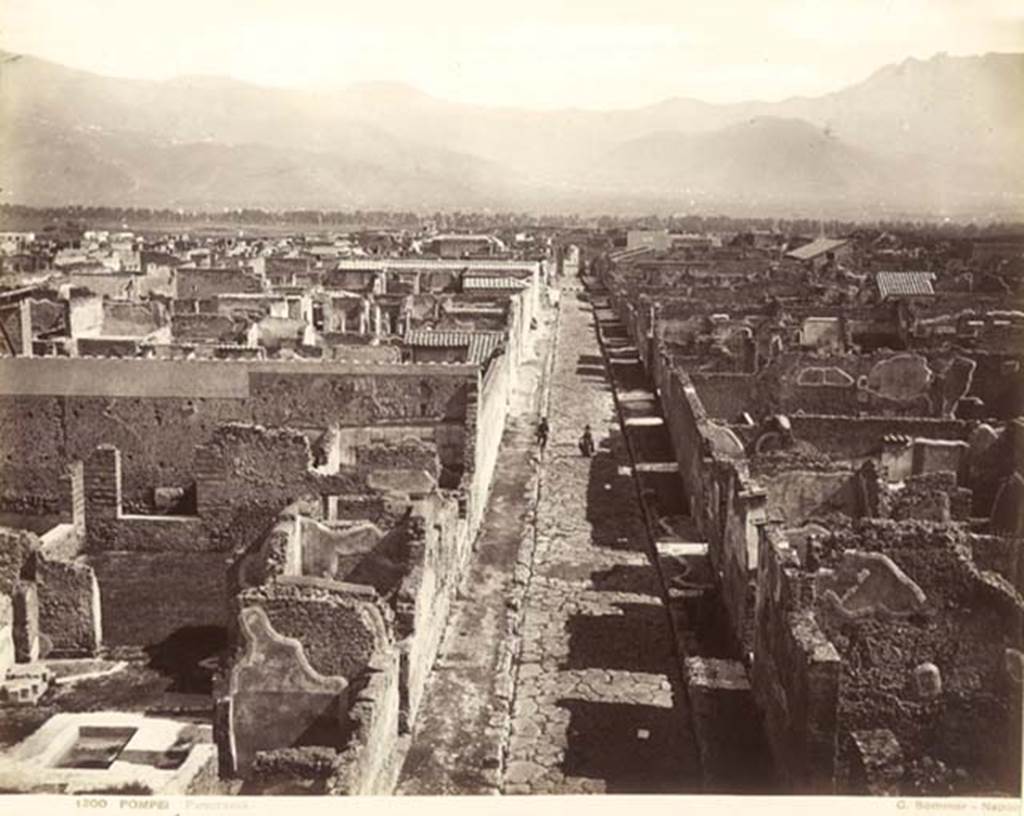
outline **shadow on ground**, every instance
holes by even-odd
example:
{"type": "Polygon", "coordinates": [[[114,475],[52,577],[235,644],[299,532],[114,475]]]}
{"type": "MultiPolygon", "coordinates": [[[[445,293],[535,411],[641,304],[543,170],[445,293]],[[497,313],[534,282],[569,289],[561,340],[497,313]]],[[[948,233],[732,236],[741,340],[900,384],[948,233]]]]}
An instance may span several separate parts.
{"type": "Polygon", "coordinates": [[[593,530],[592,539],[594,546],[618,550],[646,552],[644,523],[636,501],[636,494],[631,475],[618,473],[620,465],[629,461],[622,448],[621,434],[614,430],[609,438],[601,441],[601,448],[592,456],[588,475],[586,517],[593,530]]]}
{"type": "Polygon", "coordinates": [[[212,668],[207,661],[218,656],[227,646],[227,632],[224,627],[210,626],[191,626],[178,629],[162,642],[148,646],[144,650],[149,658],[149,667],[172,680],[166,691],[176,693],[202,695],[212,693],[212,668]]]}
{"type": "Polygon", "coordinates": [[[646,564],[639,565],[617,564],[605,569],[593,571],[589,574],[591,583],[595,590],[606,592],[623,592],[650,596],[654,598],[659,597],[660,591],[657,576],[653,568],[646,564]]]}
{"type": "Polygon", "coordinates": [[[563,699],[557,704],[570,712],[567,750],[562,769],[566,775],[605,780],[607,793],[679,793],[696,790],[698,775],[696,762],[689,756],[683,734],[684,727],[672,710],[659,707],[634,704],[592,702],[575,699],[563,699]]]}
{"type": "Polygon", "coordinates": [[[566,625],[569,636],[569,653],[564,669],[583,669],[592,668],[663,674],[670,672],[672,657],[665,611],[659,602],[651,603],[615,603],[614,607],[620,612],[600,615],[577,614],[570,617],[566,625]]]}

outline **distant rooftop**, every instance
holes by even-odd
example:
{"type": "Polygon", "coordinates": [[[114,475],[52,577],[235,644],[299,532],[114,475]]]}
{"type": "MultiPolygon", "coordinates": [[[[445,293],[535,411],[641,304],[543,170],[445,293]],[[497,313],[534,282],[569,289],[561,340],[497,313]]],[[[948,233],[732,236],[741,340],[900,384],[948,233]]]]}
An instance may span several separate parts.
{"type": "Polygon", "coordinates": [[[787,253],[787,257],[793,258],[799,260],[811,260],[821,255],[835,250],[847,244],[849,239],[818,238],[810,243],[787,253]]]}
{"type": "Polygon", "coordinates": [[[528,282],[522,279],[513,277],[473,276],[465,276],[463,279],[463,288],[467,290],[510,289],[522,289],[528,286],[528,282]]]}
{"type": "Polygon", "coordinates": [[[451,233],[437,234],[428,239],[429,241],[442,240],[456,240],[482,242],[491,242],[500,243],[496,237],[486,234],[473,234],[451,233]]]}
{"type": "Polygon", "coordinates": [[[933,287],[934,274],[929,272],[878,272],[876,279],[879,292],[882,299],[893,297],[922,296],[930,296],[935,294],[933,287]]]}

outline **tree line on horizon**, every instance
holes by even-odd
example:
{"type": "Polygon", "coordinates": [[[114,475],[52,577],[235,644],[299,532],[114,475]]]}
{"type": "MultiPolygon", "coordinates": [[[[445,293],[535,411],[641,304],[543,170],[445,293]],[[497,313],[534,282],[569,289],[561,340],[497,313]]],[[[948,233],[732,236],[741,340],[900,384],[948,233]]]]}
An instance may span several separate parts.
{"type": "Polygon", "coordinates": [[[0,225],[7,229],[83,228],[112,225],[143,226],[285,226],[357,229],[415,230],[428,226],[447,231],[487,231],[517,229],[624,231],[634,229],[667,229],[673,232],[740,232],[756,230],[776,230],[787,235],[823,233],[838,236],[869,230],[899,233],[931,234],[949,238],[974,238],[1004,236],[1024,236],[1024,222],[995,221],[981,224],[974,222],[907,220],[855,221],[706,215],[588,216],[577,214],[536,214],[524,212],[423,212],[374,210],[328,211],[303,209],[279,211],[249,208],[228,209],[216,211],[75,205],[39,207],[5,203],[0,205],[0,225]]]}

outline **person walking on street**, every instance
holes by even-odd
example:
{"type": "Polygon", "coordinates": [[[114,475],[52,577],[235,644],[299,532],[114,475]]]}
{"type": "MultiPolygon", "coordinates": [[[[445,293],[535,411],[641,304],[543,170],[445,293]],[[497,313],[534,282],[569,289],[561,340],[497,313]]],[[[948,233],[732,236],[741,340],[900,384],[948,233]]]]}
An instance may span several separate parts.
{"type": "Polygon", "coordinates": [[[595,449],[594,442],[590,426],[588,423],[584,429],[579,441],[579,446],[581,453],[584,457],[591,457],[595,449]]]}
{"type": "Polygon", "coordinates": [[[542,417],[539,422],[536,431],[536,440],[542,452],[545,449],[549,434],[549,425],[546,417],[542,417]]]}

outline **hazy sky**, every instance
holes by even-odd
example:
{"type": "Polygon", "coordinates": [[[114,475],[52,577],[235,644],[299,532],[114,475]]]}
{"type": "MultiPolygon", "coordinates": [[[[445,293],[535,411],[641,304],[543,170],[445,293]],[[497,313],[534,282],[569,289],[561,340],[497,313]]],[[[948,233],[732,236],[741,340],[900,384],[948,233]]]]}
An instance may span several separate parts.
{"type": "Polygon", "coordinates": [[[1024,50],[1024,3],[1019,0],[782,0],[522,0],[494,5],[478,0],[361,0],[358,4],[341,0],[0,0],[0,49],[28,53],[99,73],[139,78],[166,78],[186,74],[225,75],[257,83],[288,86],[339,85],[370,80],[399,80],[441,97],[473,102],[532,107],[573,106],[595,108],[637,106],[672,96],[691,96],[715,102],[820,94],[858,81],[886,63],[943,52],[957,54],[1024,50]]]}

